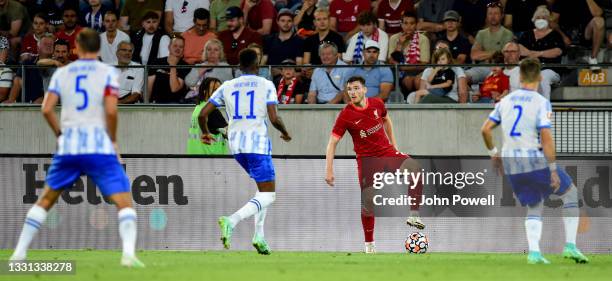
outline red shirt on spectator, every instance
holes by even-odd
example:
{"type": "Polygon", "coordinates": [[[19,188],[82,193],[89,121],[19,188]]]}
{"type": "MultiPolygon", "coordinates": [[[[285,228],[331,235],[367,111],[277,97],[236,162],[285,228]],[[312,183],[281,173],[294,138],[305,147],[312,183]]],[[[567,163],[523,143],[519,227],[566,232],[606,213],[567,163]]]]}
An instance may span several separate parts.
{"type": "Polygon", "coordinates": [[[509,77],[502,73],[504,72],[500,72],[498,73],[493,73],[487,77],[483,83],[480,87],[481,98],[486,98],[484,97],[492,98],[492,92],[497,92],[501,95],[504,91],[509,90],[509,77]]]}
{"type": "Polygon", "coordinates": [[[240,35],[236,40],[233,36],[231,30],[224,30],[218,34],[218,38],[223,44],[224,51],[226,58],[228,64],[233,65],[237,65],[239,61],[238,55],[240,50],[247,48],[248,45],[252,43],[256,43],[263,46],[262,36],[258,33],[246,26],[240,35]]]}
{"type": "MultiPolygon", "coordinates": [[[[246,25],[255,31],[263,27],[263,19],[272,19],[272,26],[271,31],[277,31],[277,25],[275,21],[276,17],[276,10],[271,0],[259,0],[259,3],[250,9],[248,14],[246,18],[246,25]]],[[[247,0],[242,0],[240,8],[243,9],[247,0]]]]}
{"type": "Polygon", "coordinates": [[[64,29],[61,30],[55,33],[55,38],[64,40],[68,42],[70,47],[70,57],[69,57],[71,61],[77,60],[78,58],[77,54],[75,53],[76,43],[76,37],[81,30],[83,28],[79,26],[76,26],[74,30],[71,34],[67,34],[64,29]]]}
{"type": "Polygon", "coordinates": [[[371,4],[370,0],[349,0],[348,2],[345,0],[336,0],[331,2],[329,10],[330,14],[330,17],[336,18],[336,26],[337,32],[349,32],[357,27],[357,15],[360,13],[371,9],[371,4]]]}
{"type": "Polygon", "coordinates": [[[25,35],[25,36],[22,41],[20,53],[23,54],[29,54],[34,55],[38,54],[38,48],[37,43],[38,45],[38,40],[35,38],[34,33],[30,32],[25,35]]]}
{"type": "Polygon", "coordinates": [[[384,20],[385,24],[384,27],[384,31],[390,36],[394,34],[402,31],[401,26],[402,19],[402,15],[405,11],[409,11],[414,12],[414,4],[412,0],[401,0],[395,8],[391,7],[389,0],[381,0],[378,7],[377,14],[377,18],[380,20],[384,20]]]}

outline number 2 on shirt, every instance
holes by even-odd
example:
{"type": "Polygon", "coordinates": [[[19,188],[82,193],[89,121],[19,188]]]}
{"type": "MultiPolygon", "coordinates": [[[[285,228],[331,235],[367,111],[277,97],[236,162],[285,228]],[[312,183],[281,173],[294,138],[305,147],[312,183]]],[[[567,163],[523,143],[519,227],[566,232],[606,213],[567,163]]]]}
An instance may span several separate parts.
{"type": "Polygon", "coordinates": [[[87,75],[80,75],[76,77],[76,87],[75,92],[78,94],[82,94],[83,96],[83,104],[77,107],[76,109],[79,111],[81,111],[87,108],[88,104],[88,95],[86,90],[82,88],[81,87],[81,80],[83,80],[87,79],[87,75]]]}
{"type": "Polygon", "coordinates": [[[510,135],[511,136],[515,137],[516,136],[521,136],[521,134],[520,132],[516,132],[516,128],[520,119],[521,118],[523,109],[521,105],[514,105],[516,106],[512,107],[518,111],[516,120],[515,121],[511,130],[510,135]]]}
{"type": "MultiPolygon", "coordinates": [[[[233,117],[234,120],[240,119],[244,119],[242,115],[240,115],[239,108],[240,92],[238,91],[234,91],[231,95],[235,97],[235,113],[233,117]]],[[[254,97],[255,91],[251,90],[253,91],[249,91],[245,94],[250,97],[250,101],[249,105],[250,105],[249,115],[246,116],[246,119],[256,119],[256,117],[254,114],[254,97]]]]}

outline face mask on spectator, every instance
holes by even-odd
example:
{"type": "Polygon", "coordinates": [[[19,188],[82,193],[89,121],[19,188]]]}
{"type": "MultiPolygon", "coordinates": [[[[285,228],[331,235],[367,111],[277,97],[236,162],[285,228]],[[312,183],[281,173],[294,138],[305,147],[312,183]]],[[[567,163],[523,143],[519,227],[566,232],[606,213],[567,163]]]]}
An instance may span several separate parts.
{"type": "Polygon", "coordinates": [[[536,19],[534,23],[535,27],[540,30],[544,29],[548,27],[548,21],[544,19],[536,19]]]}

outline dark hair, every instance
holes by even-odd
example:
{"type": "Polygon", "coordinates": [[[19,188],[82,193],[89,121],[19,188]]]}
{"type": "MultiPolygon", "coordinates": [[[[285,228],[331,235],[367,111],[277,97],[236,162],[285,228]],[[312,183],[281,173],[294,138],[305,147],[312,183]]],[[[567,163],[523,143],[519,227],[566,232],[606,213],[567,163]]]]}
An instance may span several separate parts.
{"type": "Polygon", "coordinates": [[[67,10],[68,12],[69,10],[74,11],[74,12],[77,13],[77,17],[78,15],[78,10],[80,10],[76,7],[71,5],[69,5],[65,7],[62,13],[63,16],[67,10]]]}
{"type": "Polygon", "coordinates": [[[503,4],[499,1],[492,1],[486,5],[487,9],[487,10],[491,8],[498,8],[500,11],[502,15],[504,12],[503,4]]]}
{"type": "Polygon", "coordinates": [[[117,13],[113,10],[110,10],[104,13],[104,17],[106,17],[108,15],[113,15],[118,19],[119,17],[117,13]]]}
{"type": "Polygon", "coordinates": [[[504,57],[501,51],[497,51],[493,53],[491,60],[492,63],[504,63],[504,57]]]}
{"type": "Polygon", "coordinates": [[[211,84],[216,83],[222,84],[220,80],[218,78],[212,77],[206,77],[201,83],[198,88],[198,94],[195,99],[196,103],[196,104],[200,104],[201,102],[208,101],[208,100],[213,93],[209,91],[210,87],[211,84]]]}
{"type": "Polygon", "coordinates": [[[210,19],[210,13],[207,9],[203,8],[199,8],[194,11],[194,22],[197,20],[206,20],[210,19]]]}
{"type": "Polygon", "coordinates": [[[258,58],[257,54],[254,50],[250,48],[242,49],[239,53],[239,63],[241,70],[253,70],[257,67],[258,63],[258,58]]]}
{"type": "Polygon", "coordinates": [[[364,87],[365,85],[365,79],[363,77],[359,76],[352,76],[347,80],[346,85],[347,85],[354,82],[360,82],[364,87]]]}
{"type": "Polygon", "coordinates": [[[66,46],[69,50],[70,48],[68,41],[61,39],[57,39],[54,43],[54,49],[57,46],[63,46],[61,45],[66,46]]]}
{"type": "Polygon", "coordinates": [[[141,22],[151,19],[154,19],[159,20],[160,17],[159,16],[157,13],[151,10],[148,10],[144,15],[141,20],[141,22]]]}
{"type": "Polygon", "coordinates": [[[99,51],[100,47],[100,37],[97,31],[89,28],[83,28],[78,34],[76,38],[76,42],[82,51],[90,53],[94,53],[99,51]]]}
{"type": "Polygon", "coordinates": [[[378,22],[378,19],[376,15],[370,10],[369,10],[359,13],[357,19],[357,23],[360,25],[366,25],[370,23],[374,24],[375,26],[378,22]]]}
{"type": "Polygon", "coordinates": [[[405,18],[413,18],[418,21],[418,19],[417,15],[413,12],[409,10],[406,10],[402,15],[402,19],[405,18]]]}
{"type": "Polygon", "coordinates": [[[540,75],[541,66],[539,60],[534,58],[524,58],[520,63],[520,81],[523,82],[530,83],[537,82],[540,75]]]}
{"type": "Polygon", "coordinates": [[[172,43],[175,39],[179,39],[183,41],[184,42],[185,42],[185,38],[182,35],[178,34],[174,34],[171,36],[171,40],[170,43],[172,43]]]}
{"type": "Polygon", "coordinates": [[[49,22],[48,16],[46,14],[42,13],[36,13],[33,18],[36,18],[37,17],[44,20],[46,24],[47,23],[49,22]]]}

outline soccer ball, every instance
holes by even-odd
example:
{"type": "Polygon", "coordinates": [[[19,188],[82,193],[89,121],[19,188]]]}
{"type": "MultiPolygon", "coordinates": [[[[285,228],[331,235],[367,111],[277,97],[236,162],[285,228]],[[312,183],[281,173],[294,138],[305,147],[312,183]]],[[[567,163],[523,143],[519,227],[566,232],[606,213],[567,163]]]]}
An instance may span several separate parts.
{"type": "Polygon", "coordinates": [[[427,253],[426,252],[428,248],[428,239],[423,233],[417,232],[413,232],[415,233],[410,234],[405,241],[405,247],[408,253],[421,254],[427,253]]]}

